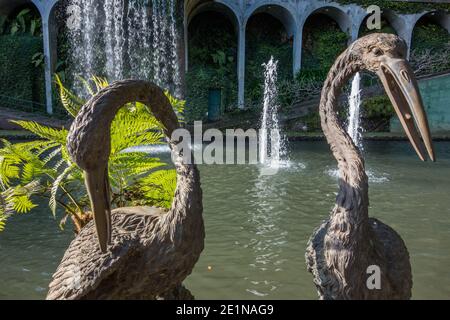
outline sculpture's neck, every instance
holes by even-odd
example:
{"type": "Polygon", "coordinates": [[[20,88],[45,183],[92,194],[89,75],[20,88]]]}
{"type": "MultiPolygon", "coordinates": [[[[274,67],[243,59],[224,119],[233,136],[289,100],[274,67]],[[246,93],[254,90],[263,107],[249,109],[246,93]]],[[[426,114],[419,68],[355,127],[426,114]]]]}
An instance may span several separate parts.
{"type": "Polygon", "coordinates": [[[330,233],[337,232],[344,243],[351,240],[352,237],[361,236],[364,232],[368,217],[368,191],[367,178],[364,166],[364,161],[360,152],[343,126],[338,118],[337,108],[338,104],[338,100],[342,88],[355,73],[361,70],[361,65],[357,58],[350,54],[348,49],[336,61],[329,73],[324,85],[321,96],[320,109],[321,123],[323,131],[329,144],[334,156],[338,162],[339,174],[339,192],[336,201],[336,206],[331,215],[331,224],[330,233]]]}
{"type": "MultiPolygon", "coordinates": [[[[148,82],[137,80],[125,80],[115,82],[91,99],[82,109],[72,125],[68,140],[68,148],[73,160],[85,170],[99,163],[106,165],[111,151],[110,130],[113,119],[120,108],[130,102],[138,101],[148,106],[155,117],[160,121],[164,128],[164,132],[167,137],[171,137],[174,130],[179,127],[177,118],[168,99],[160,88],[148,82]]],[[[172,206],[168,214],[159,220],[162,228],[169,228],[169,235],[177,239],[183,239],[203,229],[201,193],[198,170],[194,164],[185,164],[176,162],[177,176],[177,186],[172,206]]],[[[154,228],[149,224],[148,229],[154,228]]]]}
{"type": "Polygon", "coordinates": [[[161,227],[168,230],[162,234],[170,235],[172,241],[175,245],[182,246],[191,246],[189,250],[196,251],[193,247],[195,243],[203,243],[204,234],[204,230],[202,214],[203,209],[202,204],[202,191],[200,185],[199,173],[197,167],[192,164],[184,164],[176,163],[177,177],[177,185],[171,209],[160,221],[161,227]]]}

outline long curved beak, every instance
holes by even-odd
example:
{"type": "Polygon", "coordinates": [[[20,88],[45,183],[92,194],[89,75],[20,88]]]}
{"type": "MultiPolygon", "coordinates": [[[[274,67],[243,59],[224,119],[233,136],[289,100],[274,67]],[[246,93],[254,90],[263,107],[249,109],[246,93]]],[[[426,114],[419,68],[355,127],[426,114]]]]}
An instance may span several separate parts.
{"type": "Polygon", "coordinates": [[[406,60],[388,57],[385,57],[378,72],[379,76],[403,127],[409,139],[420,159],[425,162],[425,158],[424,145],[431,160],[435,162],[435,156],[430,131],[426,114],[424,108],[417,81],[411,68],[406,60]]]}
{"type": "Polygon", "coordinates": [[[110,188],[108,179],[107,164],[105,168],[101,166],[98,168],[85,170],[85,181],[93,212],[98,239],[101,251],[103,252],[107,252],[107,245],[111,243],[111,217],[110,194],[110,188]]]}

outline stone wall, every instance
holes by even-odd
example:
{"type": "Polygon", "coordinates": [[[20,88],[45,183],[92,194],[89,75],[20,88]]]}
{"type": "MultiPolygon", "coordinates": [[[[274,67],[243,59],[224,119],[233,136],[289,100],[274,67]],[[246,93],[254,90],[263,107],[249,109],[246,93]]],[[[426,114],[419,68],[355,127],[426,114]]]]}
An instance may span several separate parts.
{"type": "MultiPolygon", "coordinates": [[[[419,80],[419,85],[425,108],[427,113],[431,131],[435,133],[446,131],[450,131],[450,74],[448,74],[425,79],[419,80]]],[[[402,132],[403,130],[397,117],[394,117],[391,121],[391,132],[402,132]]]]}

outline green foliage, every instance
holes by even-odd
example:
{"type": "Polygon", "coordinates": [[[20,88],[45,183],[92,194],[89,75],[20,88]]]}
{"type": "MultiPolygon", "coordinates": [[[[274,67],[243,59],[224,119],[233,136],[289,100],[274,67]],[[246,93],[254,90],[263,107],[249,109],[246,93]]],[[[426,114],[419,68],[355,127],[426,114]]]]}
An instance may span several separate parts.
{"type": "Polygon", "coordinates": [[[186,110],[185,115],[187,123],[191,123],[195,120],[205,120],[208,109],[208,99],[209,89],[221,89],[222,93],[222,106],[227,109],[228,109],[236,105],[237,89],[237,80],[235,74],[228,72],[224,73],[212,66],[193,66],[186,74],[186,83],[188,83],[186,102],[189,106],[186,110]]]}
{"type": "Polygon", "coordinates": [[[363,100],[362,105],[362,111],[363,127],[368,131],[388,131],[389,129],[390,119],[396,114],[389,99],[386,95],[380,95],[363,100]]]}
{"type": "Polygon", "coordinates": [[[310,131],[317,131],[321,130],[321,122],[319,112],[315,111],[317,112],[312,112],[303,118],[302,119],[304,122],[309,132],[310,131]]]}
{"type": "Polygon", "coordinates": [[[394,110],[391,103],[389,99],[385,94],[381,96],[377,96],[367,99],[363,100],[363,116],[368,119],[381,118],[390,119],[394,114],[394,110]]]}
{"type": "Polygon", "coordinates": [[[29,35],[6,35],[0,37],[0,94],[2,95],[24,100],[44,103],[44,74],[42,66],[35,68],[32,63],[37,54],[42,52],[42,39],[38,37],[33,37],[29,35]]]}
{"type": "Polygon", "coordinates": [[[322,75],[324,80],[328,71],[336,59],[345,49],[347,45],[348,36],[332,21],[315,21],[309,25],[305,31],[305,41],[302,65],[302,73],[304,71],[314,70],[312,74],[315,76],[322,75]]]}
{"type": "Polygon", "coordinates": [[[174,192],[175,194],[176,178],[176,172],[173,170],[160,170],[154,172],[140,180],[140,182],[133,187],[133,191],[140,195],[141,200],[137,203],[153,203],[157,206],[163,207],[167,208],[171,206],[174,192]]]}
{"type": "Polygon", "coordinates": [[[196,120],[204,119],[207,112],[208,104],[208,95],[209,89],[221,89],[222,93],[222,108],[227,109],[236,106],[237,88],[236,64],[237,50],[237,43],[234,28],[222,15],[209,12],[206,14],[201,14],[195,17],[190,25],[189,54],[189,70],[186,76],[187,89],[186,96],[186,100],[189,107],[186,111],[186,122],[190,123],[196,120]]]}
{"type": "Polygon", "coordinates": [[[28,8],[25,8],[16,15],[11,17],[0,16],[0,35],[4,35],[9,34],[11,35],[28,34],[32,36],[39,36],[41,33],[41,26],[42,22],[38,12],[35,11],[28,8]]]}
{"type": "MultiPolygon", "coordinates": [[[[31,121],[14,121],[21,127],[39,136],[39,140],[13,144],[5,140],[1,141],[3,146],[0,150],[0,231],[3,229],[7,218],[15,213],[27,213],[37,206],[35,199],[41,197],[48,199],[49,206],[53,214],[57,215],[57,207],[63,210],[62,226],[68,217],[79,218],[90,210],[89,203],[84,183],[82,170],[70,159],[66,146],[68,130],[51,128],[31,121]]],[[[163,143],[162,126],[142,103],[129,103],[119,110],[111,126],[111,152],[109,164],[109,178],[112,190],[112,207],[140,204],[168,207],[172,199],[176,183],[176,175],[174,170],[156,171],[168,165],[159,159],[150,156],[146,153],[129,149],[137,146],[163,143]]],[[[84,101],[64,87],[60,79],[56,77],[61,96],[61,102],[71,116],[75,117],[84,101]]],[[[93,95],[108,85],[107,81],[94,76],[90,81],[84,81],[87,90],[93,95]]],[[[177,114],[183,114],[184,102],[177,100],[166,92],[177,114]]]]}
{"type": "Polygon", "coordinates": [[[267,14],[257,14],[250,19],[247,25],[247,32],[246,40],[247,44],[246,53],[245,89],[246,106],[250,106],[253,104],[261,105],[264,82],[264,69],[263,64],[268,62],[272,57],[278,61],[278,77],[279,81],[288,79],[292,79],[292,66],[293,60],[292,56],[293,50],[292,38],[288,36],[283,25],[275,18],[267,14]]]}
{"type": "Polygon", "coordinates": [[[425,11],[432,10],[443,10],[450,11],[450,4],[446,3],[427,3],[425,2],[415,3],[403,1],[381,0],[334,0],[341,4],[355,4],[359,5],[363,7],[367,7],[371,5],[378,5],[382,9],[390,9],[399,13],[407,14],[418,13],[425,11]]]}
{"type": "Polygon", "coordinates": [[[412,44],[412,49],[419,53],[423,52],[427,50],[431,50],[435,52],[442,50],[446,46],[450,46],[450,35],[447,30],[440,26],[434,23],[427,23],[425,22],[416,26],[413,33],[412,44]]]}

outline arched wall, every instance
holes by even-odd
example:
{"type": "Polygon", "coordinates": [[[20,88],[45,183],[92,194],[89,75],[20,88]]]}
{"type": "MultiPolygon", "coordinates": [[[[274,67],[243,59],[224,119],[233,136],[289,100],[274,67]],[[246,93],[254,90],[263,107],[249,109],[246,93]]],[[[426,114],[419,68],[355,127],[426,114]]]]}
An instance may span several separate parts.
{"type": "MultiPolygon", "coordinates": [[[[403,28],[404,30],[404,21],[394,12],[390,10],[385,10],[381,12],[382,19],[386,20],[389,24],[389,26],[393,28],[396,34],[399,35],[399,31],[400,33],[403,28]]],[[[362,20],[359,26],[359,32],[363,29],[363,25],[366,20],[364,20],[370,16],[370,14],[367,14],[362,20]]]]}
{"type": "Polygon", "coordinates": [[[51,114],[53,113],[52,100],[52,67],[55,63],[56,55],[51,53],[56,51],[52,50],[52,46],[56,47],[56,42],[52,43],[52,39],[56,39],[56,35],[51,35],[51,18],[52,10],[59,0],[21,0],[11,1],[8,0],[4,1],[0,1],[0,13],[9,14],[19,7],[27,4],[31,4],[36,7],[41,17],[43,41],[45,69],[45,85],[46,107],[47,113],[51,114]]]}
{"type": "Polygon", "coordinates": [[[429,11],[431,12],[426,12],[421,14],[415,22],[413,26],[412,25],[412,29],[413,31],[415,27],[419,21],[423,18],[430,18],[432,21],[446,29],[449,33],[450,31],[450,14],[446,14],[445,12],[441,11],[429,11]]]}
{"type": "Polygon", "coordinates": [[[245,25],[247,25],[249,19],[253,16],[259,13],[266,13],[272,16],[282,23],[285,29],[289,36],[293,36],[295,33],[296,25],[296,21],[295,17],[286,7],[278,5],[260,5],[253,10],[245,19],[245,25]]]}
{"type": "Polygon", "coordinates": [[[338,24],[342,31],[350,35],[352,23],[351,19],[344,11],[339,8],[331,6],[324,6],[326,7],[321,7],[317,9],[312,12],[307,16],[303,25],[307,22],[308,18],[316,14],[322,14],[327,16],[332,19],[338,24]]]}
{"type": "MultiPolygon", "coordinates": [[[[323,0],[184,0],[185,16],[185,40],[187,36],[187,28],[190,18],[201,8],[212,4],[221,5],[227,9],[227,14],[232,17],[238,31],[238,58],[239,106],[243,108],[245,61],[245,35],[246,23],[249,17],[260,8],[274,6],[282,7],[285,11],[271,12],[287,25],[287,29],[294,37],[293,72],[300,72],[303,25],[309,16],[317,12],[325,13],[337,21],[342,30],[348,34],[351,41],[356,40],[362,22],[367,14],[365,9],[355,4],[343,5],[323,0]]],[[[0,12],[10,10],[15,6],[30,2],[35,4],[42,16],[45,63],[46,94],[47,100],[47,111],[52,114],[51,95],[52,64],[56,57],[51,53],[56,45],[52,31],[52,21],[53,8],[59,0],[0,0],[0,12]]],[[[385,13],[390,23],[400,36],[406,40],[407,44],[411,44],[412,33],[415,25],[420,18],[431,12],[425,12],[417,14],[398,15],[392,12],[385,13]]],[[[439,12],[435,15],[438,22],[450,32],[450,15],[439,12]]]]}

